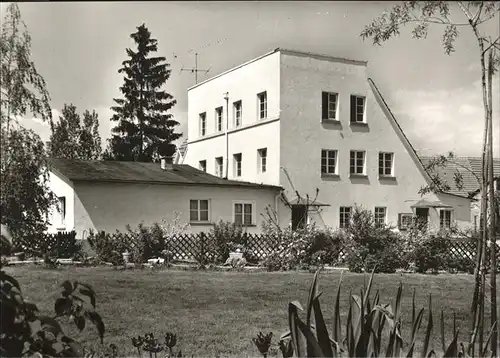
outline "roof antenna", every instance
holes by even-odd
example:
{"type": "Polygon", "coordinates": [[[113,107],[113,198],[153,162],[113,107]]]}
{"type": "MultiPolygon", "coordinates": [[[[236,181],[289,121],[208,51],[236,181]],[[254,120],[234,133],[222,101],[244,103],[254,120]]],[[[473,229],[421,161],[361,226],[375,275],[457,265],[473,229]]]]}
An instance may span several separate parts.
{"type": "Polygon", "coordinates": [[[209,69],[198,69],[198,65],[197,61],[198,53],[195,53],[195,67],[193,68],[181,68],[180,72],[184,71],[188,71],[195,74],[195,84],[199,83],[198,82],[198,72],[204,72],[205,74],[209,72],[210,71],[210,67],[209,69]]]}

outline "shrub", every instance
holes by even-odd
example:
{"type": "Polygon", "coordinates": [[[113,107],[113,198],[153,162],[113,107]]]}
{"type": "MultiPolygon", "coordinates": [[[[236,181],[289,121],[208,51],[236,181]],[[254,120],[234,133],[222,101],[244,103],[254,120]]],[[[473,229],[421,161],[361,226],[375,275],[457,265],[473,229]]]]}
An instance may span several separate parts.
{"type": "Polygon", "coordinates": [[[343,238],[343,246],[347,253],[346,261],[350,271],[354,272],[369,271],[375,270],[375,272],[394,273],[396,269],[404,266],[403,260],[401,256],[402,247],[399,235],[386,226],[378,227],[375,223],[372,212],[356,206],[353,211],[350,224],[345,230],[345,235],[343,238]]]}
{"type": "Polygon", "coordinates": [[[421,241],[417,244],[413,256],[417,272],[424,273],[429,270],[436,273],[440,270],[446,269],[448,264],[448,253],[451,247],[450,237],[448,232],[442,231],[443,232],[429,234],[421,241]]]}
{"type": "Polygon", "coordinates": [[[18,247],[28,255],[26,256],[37,257],[65,258],[67,259],[71,258],[78,259],[82,258],[83,254],[81,243],[76,238],[76,232],[58,232],[53,234],[47,233],[43,233],[22,239],[18,247]]]}
{"type": "Polygon", "coordinates": [[[215,241],[214,243],[217,254],[217,262],[221,263],[225,262],[228,258],[231,251],[236,248],[237,245],[242,245],[243,250],[245,248],[245,244],[244,240],[243,229],[241,225],[231,222],[227,222],[220,220],[219,222],[215,223],[211,231],[212,237],[213,235],[215,241]]]}
{"type": "Polygon", "coordinates": [[[130,250],[130,244],[125,240],[123,235],[118,231],[114,234],[110,234],[103,231],[95,232],[91,229],[87,238],[90,247],[96,254],[99,261],[112,263],[115,265],[123,264],[122,253],[130,250]]]}

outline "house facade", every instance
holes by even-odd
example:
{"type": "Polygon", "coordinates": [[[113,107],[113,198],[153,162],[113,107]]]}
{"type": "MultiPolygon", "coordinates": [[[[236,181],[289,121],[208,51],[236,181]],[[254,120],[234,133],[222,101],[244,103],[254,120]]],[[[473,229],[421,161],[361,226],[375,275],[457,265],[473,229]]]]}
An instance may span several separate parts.
{"type": "Polygon", "coordinates": [[[345,226],[354,205],[360,205],[374,213],[376,222],[404,228],[410,217],[417,215],[435,229],[456,223],[462,226],[470,225],[470,199],[446,193],[430,194],[423,197],[418,193],[419,189],[429,183],[429,177],[418,157],[389,109],[375,83],[367,77],[367,62],[357,61],[283,49],[277,49],[196,85],[188,89],[188,143],[183,162],[211,174],[229,179],[282,186],[288,207],[281,202],[280,220],[282,225],[296,226],[305,220],[334,228],[345,226]]]}
{"type": "Polygon", "coordinates": [[[186,165],[130,162],[95,161],[85,161],[62,159],[50,159],[50,188],[58,199],[59,205],[50,212],[48,232],[76,230],[78,239],[84,239],[90,230],[111,232],[122,231],[129,225],[134,229],[140,223],[148,225],[165,220],[170,223],[174,218],[174,212],[178,212],[181,223],[189,223],[191,232],[209,232],[215,222],[220,220],[243,223],[247,232],[260,232],[263,216],[267,207],[275,208],[281,191],[281,187],[221,179],[186,165]]]}

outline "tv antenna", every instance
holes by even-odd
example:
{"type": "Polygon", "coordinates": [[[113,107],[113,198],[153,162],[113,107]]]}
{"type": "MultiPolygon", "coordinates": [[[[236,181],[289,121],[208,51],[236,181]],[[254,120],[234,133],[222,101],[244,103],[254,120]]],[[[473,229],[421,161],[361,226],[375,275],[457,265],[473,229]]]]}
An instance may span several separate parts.
{"type": "Polygon", "coordinates": [[[198,53],[195,53],[195,67],[193,68],[181,68],[180,72],[187,71],[188,71],[194,74],[195,76],[195,84],[197,84],[198,80],[198,72],[204,72],[205,74],[209,72],[210,71],[210,67],[209,69],[198,69],[198,60],[197,62],[198,53]]]}

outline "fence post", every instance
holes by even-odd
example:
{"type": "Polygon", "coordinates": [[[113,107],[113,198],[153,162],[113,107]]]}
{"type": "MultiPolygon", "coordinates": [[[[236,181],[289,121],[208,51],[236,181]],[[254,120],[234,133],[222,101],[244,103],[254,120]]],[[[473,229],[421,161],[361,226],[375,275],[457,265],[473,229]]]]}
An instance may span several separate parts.
{"type": "Polygon", "coordinates": [[[201,260],[203,260],[199,263],[204,264],[206,258],[205,247],[205,234],[206,233],[202,232],[200,234],[200,250],[201,260]]]}

